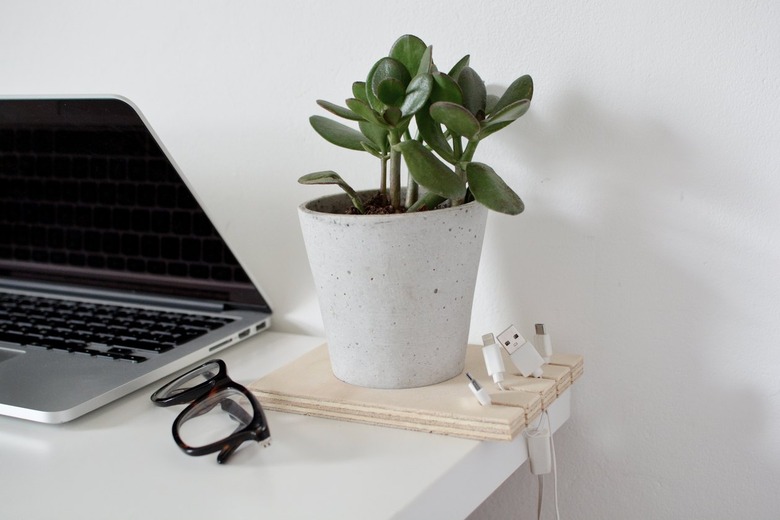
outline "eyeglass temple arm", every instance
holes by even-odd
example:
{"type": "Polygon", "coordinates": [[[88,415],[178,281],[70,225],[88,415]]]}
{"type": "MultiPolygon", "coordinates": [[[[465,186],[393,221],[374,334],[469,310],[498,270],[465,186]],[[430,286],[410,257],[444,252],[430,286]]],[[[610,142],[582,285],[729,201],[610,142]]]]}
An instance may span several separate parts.
{"type": "Polygon", "coordinates": [[[229,444],[225,444],[220,451],[217,457],[217,463],[221,464],[225,463],[227,460],[237,448],[238,444],[233,445],[229,444]]]}
{"type": "Polygon", "coordinates": [[[229,414],[232,419],[240,423],[239,429],[244,426],[248,425],[252,420],[252,416],[245,411],[239,404],[230,399],[223,399],[220,403],[223,410],[229,414]]]}

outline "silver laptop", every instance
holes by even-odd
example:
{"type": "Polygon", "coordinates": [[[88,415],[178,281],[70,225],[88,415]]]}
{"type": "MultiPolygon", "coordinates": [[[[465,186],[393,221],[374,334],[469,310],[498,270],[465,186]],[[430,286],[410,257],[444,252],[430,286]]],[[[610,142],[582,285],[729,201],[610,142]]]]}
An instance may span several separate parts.
{"type": "Polygon", "coordinates": [[[49,423],[67,422],[268,328],[272,309],[212,224],[182,174],[139,111],[128,100],[113,96],[94,98],[0,98],[0,414],[49,423]]]}

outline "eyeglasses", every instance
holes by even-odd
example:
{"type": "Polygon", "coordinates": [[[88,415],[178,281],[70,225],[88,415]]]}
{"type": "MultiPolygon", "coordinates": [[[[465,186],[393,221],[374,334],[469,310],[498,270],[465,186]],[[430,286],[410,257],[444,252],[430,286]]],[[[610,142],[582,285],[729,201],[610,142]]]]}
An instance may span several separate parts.
{"type": "Polygon", "coordinates": [[[255,441],[267,447],[271,442],[270,433],[264,411],[256,398],[248,389],[228,378],[226,364],[221,360],[213,360],[205,363],[167,384],[152,394],[151,399],[155,405],[164,407],[190,403],[174,421],[172,429],[174,440],[185,453],[195,456],[218,452],[217,463],[224,463],[237,448],[246,441],[255,441]]]}

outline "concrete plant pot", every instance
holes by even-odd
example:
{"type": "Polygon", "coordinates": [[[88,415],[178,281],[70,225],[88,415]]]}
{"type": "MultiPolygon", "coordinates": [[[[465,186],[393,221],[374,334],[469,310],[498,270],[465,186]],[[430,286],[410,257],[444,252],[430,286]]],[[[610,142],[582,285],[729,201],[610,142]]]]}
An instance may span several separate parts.
{"type": "Polygon", "coordinates": [[[436,384],[460,374],[464,368],[474,290],[487,218],[487,208],[473,202],[458,207],[408,214],[378,215],[339,215],[352,204],[343,194],[313,200],[299,207],[300,222],[318,296],[334,375],[346,383],[373,388],[408,388],[436,384]]]}

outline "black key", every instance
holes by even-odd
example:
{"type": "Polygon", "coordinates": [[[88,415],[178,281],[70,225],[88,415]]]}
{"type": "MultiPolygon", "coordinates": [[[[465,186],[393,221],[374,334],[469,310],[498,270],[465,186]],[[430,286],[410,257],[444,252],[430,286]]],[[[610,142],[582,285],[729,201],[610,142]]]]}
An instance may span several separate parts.
{"type": "Polygon", "coordinates": [[[68,351],[66,352],[82,351],[86,349],[87,345],[83,342],[71,340],[66,340],[62,341],[58,340],[53,340],[50,338],[43,338],[37,342],[40,346],[44,346],[49,349],[55,350],[68,351]]]}
{"type": "Polygon", "coordinates": [[[107,352],[111,354],[122,355],[131,355],[135,352],[131,349],[120,347],[116,347],[109,349],[107,352]]]}
{"type": "Polygon", "coordinates": [[[119,359],[125,361],[129,361],[135,363],[139,363],[147,360],[148,358],[142,356],[132,355],[124,355],[118,358],[119,359]]]}
{"type": "Polygon", "coordinates": [[[118,347],[128,349],[133,349],[151,351],[161,353],[172,349],[174,345],[161,343],[154,341],[143,340],[136,338],[122,337],[114,340],[111,344],[118,347]]]}
{"type": "Polygon", "coordinates": [[[181,345],[198,337],[203,334],[183,333],[179,334],[174,334],[174,341],[175,345],[181,345]]]}

